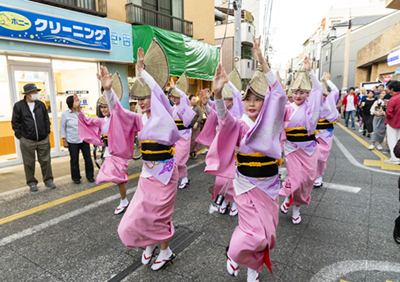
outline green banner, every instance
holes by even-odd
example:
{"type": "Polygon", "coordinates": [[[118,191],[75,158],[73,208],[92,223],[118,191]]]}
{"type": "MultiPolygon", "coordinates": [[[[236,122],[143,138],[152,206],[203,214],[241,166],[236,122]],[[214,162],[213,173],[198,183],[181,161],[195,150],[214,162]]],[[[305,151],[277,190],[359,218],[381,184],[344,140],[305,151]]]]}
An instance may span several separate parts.
{"type": "Polygon", "coordinates": [[[132,35],[134,63],[137,59],[137,48],[143,47],[145,54],[153,38],[156,38],[157,40],[164,49],[166,53],[170,69],[170,74],[174,76],[181,76],[186,70],[186,73],[189,78],[205,80],[213,80],[215,70],[219,60],[219,54],[218,50],[215,46],[195,40],[185,35],[145,25],[141,25],[139,26],[132,26],[132,35]]]}

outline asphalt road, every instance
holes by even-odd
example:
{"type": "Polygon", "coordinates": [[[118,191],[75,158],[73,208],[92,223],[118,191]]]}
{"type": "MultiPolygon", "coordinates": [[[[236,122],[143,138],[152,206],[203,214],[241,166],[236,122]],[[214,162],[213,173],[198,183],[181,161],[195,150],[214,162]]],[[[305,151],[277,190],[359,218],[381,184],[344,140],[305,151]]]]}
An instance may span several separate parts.
{"type": "MultiPolygon", "coordinates": [[[[68,178],[58,181],[56,190],[40,189],[38,193],[22,192],[0,196],[0,281],[169,281],[246,281],[247,268],[241,267],[237,278],[231,277],[226,270],[225,248],[229,243],[231,235],[238,223],[236,217],[208,212],[212,200],[207,188],[214,183],[214,177],[204,173],[204,156],[200,155],[197,160],[188,161],[190,184],[186,189],[178,191],[172,223],[178,228],[171,244],[177,256],[173,264],[169,264],[163,269],[156,271],[140,264],[141,249],[128,249],[121,242],[116,231],[121,217],[112,214],[119,202],[117,186],[111,184],[97,185],[86,181],[76,186],[68,178]]],[[[299,282],[304,281],[320,282],[325,281],[373,282],[400,281],[400,245],[395,244],[392,235],[394,223],[399,208],[397,182],[399,170],[383,170],[379,167],[363,166],[365,159],[380,161],[380,156],[371,152],[350,134],[337,125],[335,132],[336,139],[328,162],[324,187],[313,190],[311,204],[301,208],[303,222],[299,225],[291,224],[291,210],[287,216],[280,212],[276,246],[271,252],[274,275],[270,274],[265,266],[259,281],[299,282]]],[[[131,161],[128,172],[131,177],[127,185],[130,199],[135,191],[142,161],[131,161]]],[[[0,175],[0,185],[6,185],[0,175]]],[[[65,171],[70,169],[65,163],[65,171]]],[[[286,176],[283,168],[282,177],[286,176]]]]}

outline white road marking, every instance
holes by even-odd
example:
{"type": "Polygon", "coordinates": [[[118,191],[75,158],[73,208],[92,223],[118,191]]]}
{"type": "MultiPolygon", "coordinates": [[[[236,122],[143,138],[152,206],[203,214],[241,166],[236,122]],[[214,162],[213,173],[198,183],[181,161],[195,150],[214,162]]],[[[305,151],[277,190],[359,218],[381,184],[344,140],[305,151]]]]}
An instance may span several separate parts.
{"type": "Polygon", "coordinates": [[[333,139],[339,148],[343,153],[344,155],[348,160],[351,163],[355,166],[368,170],[381,173],[393,175],[399,176],[399,173],[388,171],[376,169],[369,167],[363,165],[358,162],[350,153],[345,147],[338,139],[335,135],[333,138],[333,139]]]}
{"type": "MultiPolygon", "coordinates": [[[[363,188],[338,184],[326,182],[324,182],[323,185],[324,188],[333,189],[348,192],[353,193],[357,193],[363,188]]],[[[281,180],[283,181],[287,176],[287,169],[285,168],[280,168],[281,180]]]]}
{"type": "Polygon", "coordinates": [[[346,261],[338,262],[323,268],[316,274],[311,278],[310,282],[322,282],[320,281],[328,282],[332,282],[337,281],[344,276],[350,273],[358,271],[370,271],[393,272],[400,273],[400,263],[389,262],[385,261],[379,261],[357,260],[346,261]]]}
{"type": "MultiPolygon", "coordinates": [[[[120,194],[119,193],[96,202],[79,209],[77,209],[61,216],[57,217],[35,226],[14,234],[6,237],[0,240],[0,246],[3,246],[12,242],[40,231],[44,229],[76,216],[105,204],[120,198],[120,194]]],[[[187,167],[187,170],[189,170],[200,165],[204,163],[204,161],[199,162],[187,167]]],[[[127,194],[134,193],[138,187],[136,186],[127,190],[127,194]]]]}

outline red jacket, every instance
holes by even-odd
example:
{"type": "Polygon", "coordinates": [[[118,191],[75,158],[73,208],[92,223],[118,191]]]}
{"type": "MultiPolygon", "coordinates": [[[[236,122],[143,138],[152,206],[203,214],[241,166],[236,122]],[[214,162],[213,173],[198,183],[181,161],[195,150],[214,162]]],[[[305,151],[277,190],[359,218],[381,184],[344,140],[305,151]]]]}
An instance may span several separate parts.
{"type": "Polygon", "coordinates": [[[387,102],[386,119],[385,124],[389,124],[392,128],[400,129],[400,92],[397,92],[397,93],[393,95],[391,99],[387,102]]]}
{"type": "MultiPolygon", "coordinates": [[[[346,112],[347,101],[347,97],[351,94],[346,94],[348,95],[345,95],[344,99],[343,97],[342,103],[344,106],[344,112],[346,112]]],[[[354,98],[354,108],[356,109],[358,102],[358,98],[356,94],[355,93],[353,94],[354,98]]]]}

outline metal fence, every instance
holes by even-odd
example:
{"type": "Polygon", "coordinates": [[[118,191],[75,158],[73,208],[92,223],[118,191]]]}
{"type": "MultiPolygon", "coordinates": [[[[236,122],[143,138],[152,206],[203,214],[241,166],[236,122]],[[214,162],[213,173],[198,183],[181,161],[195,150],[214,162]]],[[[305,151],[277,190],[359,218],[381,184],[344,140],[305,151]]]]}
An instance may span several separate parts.
{"type": "Polygon", "coordinates": [[[193,22],[188,21],[149,9],[130,3],[126,5],[127,22],[133,24],[148,25],[179,33],[181,33],[191,37],[193,37],[193,22]]]}
{"type": "Polygon", "coordinates": [[[107,17],[107,0],[30,0],[32,1],[59,7],[66,9],[72,10],[102,17],[107,17]]]}

